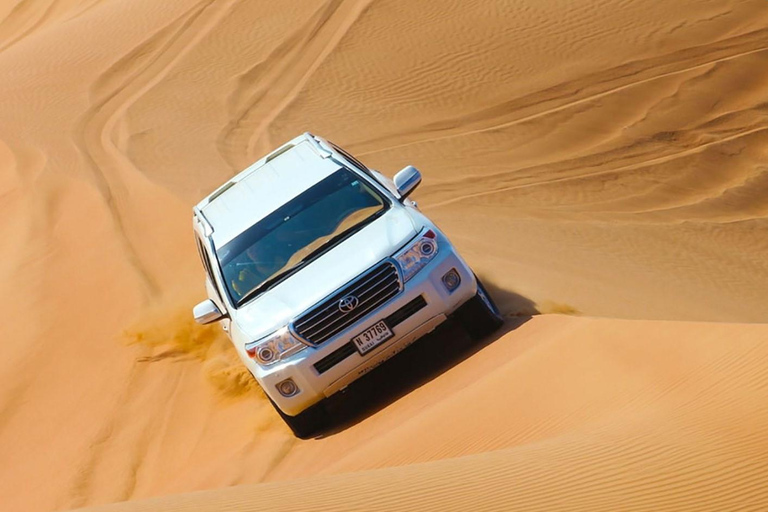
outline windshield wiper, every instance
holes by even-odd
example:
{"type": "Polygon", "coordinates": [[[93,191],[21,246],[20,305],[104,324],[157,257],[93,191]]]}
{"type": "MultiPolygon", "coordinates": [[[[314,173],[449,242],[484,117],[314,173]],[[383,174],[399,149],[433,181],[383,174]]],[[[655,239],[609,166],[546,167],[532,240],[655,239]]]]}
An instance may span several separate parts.
{"type": "Polygon", "coordinates": [[[265,281],[244,295],[236,304],[237,307],[251,300],[257,296],[267,291],[292,275],[322,254],[326,252],[342,241],[355,233],[387,211],[387,209],[383,208],[377,212],[357,224],[334,236],[319,247],[308,254],[293,266],[285,271],[278,274],[265,281]]]}

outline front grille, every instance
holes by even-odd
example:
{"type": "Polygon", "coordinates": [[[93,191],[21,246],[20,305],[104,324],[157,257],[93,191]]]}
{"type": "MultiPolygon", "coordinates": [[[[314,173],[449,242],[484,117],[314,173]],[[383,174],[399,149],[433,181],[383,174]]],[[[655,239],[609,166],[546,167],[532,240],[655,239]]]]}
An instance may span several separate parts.
{"type": "MultiPolygon", "coordinates": [[[[348,357],[357,352],[354,342],[350,341],[323,358],[314,364],[315,369],[321,374],[327,371],[344,360],[348,357]]],[[[427,305],[427,301],[420,295],[384,319],[385,322],[390,329],[401,323],[427,305]]]]}
{"type": "Polygon", "coordinates": [[[399,274],[394,264],[389,261],[385,261],[349,284],[341,290],[323,301],[293,322],[293,328],[296,334],[309,343],[318,345],[330,339],[367,314],[378,308],[399,293],[401,286],[399,274]],[[346,313],[342,312],[339,306],[340,299],[353,295],[357,300],[357,307],[346,313]]]}
{"type": "Polygon", "coordinates": [[[319,374],[321,374],[327,371],[348,357],[357,352],[357,351],[353,342],[348,342],[327,356],[321,359],[313,365],[319,374]]]}
{"type": "Polygon", "coordinates": [[[393,313],[385,319],[386,324],[391,328],[401,323],[427,305],[426,301],[422,295],[420,295],[393,313]]]}

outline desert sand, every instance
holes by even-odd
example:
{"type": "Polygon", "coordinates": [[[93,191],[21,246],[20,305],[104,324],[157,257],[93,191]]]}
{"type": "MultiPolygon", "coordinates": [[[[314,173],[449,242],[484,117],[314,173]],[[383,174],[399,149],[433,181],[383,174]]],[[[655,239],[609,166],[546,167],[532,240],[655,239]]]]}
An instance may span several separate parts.
{"type": "Polygon", "coordinates": [[[0,507],[8,511],[97,510],[767,510],[768,499],[768,5],[764,0],[423,2],[279,0],[8,0],[0,5],[0,303],[4,318],[0,354],[0,507]],[[205,293],[191,231],[191,205],[267,151],[306,130],[323,135],[390,176],[409,163],[420,167],[425,181],[413,198],[447,233],[491,288],[508,319],[500,333],[474,346],[447,325],[364,379],[336,404],[340,424],[319,439],[295,440],[237,359],[220,328],[195,326],[189,310],[205,293]]]}

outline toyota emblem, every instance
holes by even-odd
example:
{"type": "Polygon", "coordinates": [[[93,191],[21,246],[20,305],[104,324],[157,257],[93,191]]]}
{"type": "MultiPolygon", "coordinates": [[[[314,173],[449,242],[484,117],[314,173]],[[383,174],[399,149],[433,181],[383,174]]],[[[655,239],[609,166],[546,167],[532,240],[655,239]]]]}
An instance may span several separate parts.
{"type": "Polygon", "coordinates": [[[348,295],[339,300],[338,307],[342,313],[346,314],[354,310],[358,306],[359,302],[358,298],[353,295],[348,295]]]}

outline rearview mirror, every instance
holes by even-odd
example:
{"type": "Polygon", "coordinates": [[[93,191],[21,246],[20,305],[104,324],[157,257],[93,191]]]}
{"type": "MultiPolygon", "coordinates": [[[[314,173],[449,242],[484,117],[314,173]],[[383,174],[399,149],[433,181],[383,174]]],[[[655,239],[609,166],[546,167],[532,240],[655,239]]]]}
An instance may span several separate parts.
{"type": "Polygon", "coordinates": [[[409,195],[413,192],[420,183],[422,178],[420,172],[414,167],[409,165],[397,173],[394,177],[394,183],[401,200],[405,199],[409,195]]]}
{"type": "Polygon", "coordinates": [[[200,324],[207,324],[223,319],[224,315],[213,301],[207,298],[206,300],[196,305],[193,310],[193,314],[196,322],[200,324]]]}

